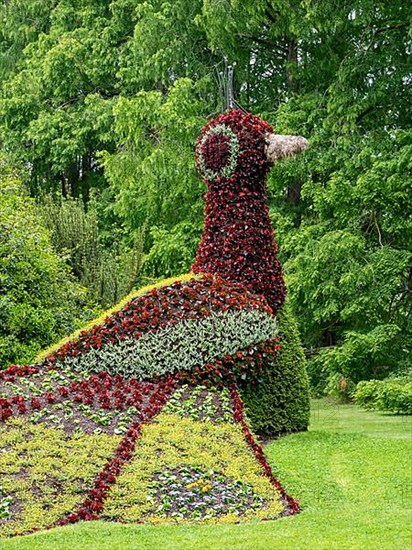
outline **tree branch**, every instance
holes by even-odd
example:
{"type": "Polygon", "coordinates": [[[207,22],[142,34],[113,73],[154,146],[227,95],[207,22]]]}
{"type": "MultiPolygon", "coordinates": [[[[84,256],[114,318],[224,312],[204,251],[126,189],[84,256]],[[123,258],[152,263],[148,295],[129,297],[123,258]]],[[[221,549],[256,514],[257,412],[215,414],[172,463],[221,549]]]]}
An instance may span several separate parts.
{"type": "Polygon", "coordinates": [[[270,47],[271,49],[276,50],[281,54],[286,56],[288,50],[288,46],[286,44],[284,45],[278,42],[274,42],[268,39],[263,38],[250,35],[246,34],[242,34],[241,33],[240,38],[248,40],[256,43],[259,44],[270,47]]]}
{"type": "Polygon", "coordinates": [[[381,28],[375,29],[373,32],[374,35],[382,33],[388,31],[393,30],[397,30],[402,28],[406,28],[410,27],[411,22],[404,22],[406,23],[402,23],[395,25],[393,25],[381,28]]]}

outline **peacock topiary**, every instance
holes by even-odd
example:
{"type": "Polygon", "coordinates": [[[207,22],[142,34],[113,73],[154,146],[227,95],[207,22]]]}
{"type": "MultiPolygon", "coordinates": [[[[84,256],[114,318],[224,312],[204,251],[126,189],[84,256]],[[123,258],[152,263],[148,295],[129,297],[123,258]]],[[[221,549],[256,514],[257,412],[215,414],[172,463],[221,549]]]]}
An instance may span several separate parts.
{"type": "Polygon", "coordinates": [[[234,109],[211,120],[201,132],[196,148],[197,165],[207,186],[204,232],[191,273],[133,293],[104,316],[42,354],[34,365],[12,366],[0,375],[0,443],[15,440],[23,456],[24,468],[15,473],[16,450],[8,450],[0,459],[0,466],[7,475],[2,486],[11,509],[9,518],[0,518],[0,532],[7,534],[76,521],[103,518],[128,521],[189,520],[271,518],[294,513],[300,508],[275,479],[259,445],[253,440],[242,404],[255,431],[274,435],[306,429],[308,421],[308,387],[303,354],[295,324],[284,303],[286,291],[267,205],[265,179],[273,161],[304,151],[308,143],[301,137],[275,135],[269,125],[257,117],[234,109]],[[181,454],[164,450],[163,461],[156,459],[159,449],[166,446],[168,436],[181,454]],[[35,488],[14,486],[14,475],[22,475],[35,488]],[[40,453],[50,466],[49,471],[33,467],[40,453]],[[63,455],[41,441],[54,440],[64,451],[63,455]],[[73,465],[86,460],[93,463],[79,473],[73,465]],[[60,504],[51,504],[53,493],[60,504]],[[170,501],[169,490],[177,496],[170,501]]]}

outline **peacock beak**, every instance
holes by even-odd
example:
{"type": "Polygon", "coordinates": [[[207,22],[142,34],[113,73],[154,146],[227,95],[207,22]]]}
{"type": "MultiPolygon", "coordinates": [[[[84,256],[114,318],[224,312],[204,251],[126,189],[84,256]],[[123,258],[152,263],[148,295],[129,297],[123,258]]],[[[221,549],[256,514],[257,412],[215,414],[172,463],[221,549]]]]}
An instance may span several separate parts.
{"type": "Polygon", "coordinates": [[[268,160],[272,163],[284,157],[290,157],[306,150],[309,146],[308,140],[300,136],[280,135],[270,133],[266,135],[265,142],[266,140],[265,152],[268,160]]]}

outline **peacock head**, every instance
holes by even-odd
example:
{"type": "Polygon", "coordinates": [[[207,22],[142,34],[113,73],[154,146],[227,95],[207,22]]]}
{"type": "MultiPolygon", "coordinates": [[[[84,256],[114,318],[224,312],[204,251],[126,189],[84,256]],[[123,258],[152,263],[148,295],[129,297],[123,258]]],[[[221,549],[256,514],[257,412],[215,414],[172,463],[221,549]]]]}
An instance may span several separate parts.
{"type": "Polygon", "coordinates": [[[307,149],[308,143],[304,137],[296,136],[276,135],[269,124],[258,117],[239,110],[232,110],[211,120],[203,129],[197,141],[196,152],[197,166],[204,180],[210,188],[220,187],[232,183],[240,182],[245,186],[264,181],[264,177],[273,163],[282,158],[295,155],[307,149]]]}

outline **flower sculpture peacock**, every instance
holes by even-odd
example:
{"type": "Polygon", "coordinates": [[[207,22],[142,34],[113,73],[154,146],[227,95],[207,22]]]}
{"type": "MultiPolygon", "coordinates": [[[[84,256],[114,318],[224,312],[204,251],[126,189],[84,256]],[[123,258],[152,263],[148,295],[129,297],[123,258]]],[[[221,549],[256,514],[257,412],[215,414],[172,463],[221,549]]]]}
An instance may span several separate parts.
{"type": "MultiPolygon", "coordinates": [[[[276,135],[266,121],[240,110],[232,110],[210,121],[202,131],[196,146],[197,166],[207,186],[204,230],[192,271],[172,282],[168,281],[128,301],[117,311],[50,353],[43,362],[49,366],[92,372],[105,371],[142,380],[158,379],[170,374],[181,380],[225,382],[236,381],[245,386],[254,385],[272,370],[279,347],[276,316],[285,299],[285,286],[268,210],[265,178],[272,164],[280,158],[294,155],[306,149],[309,143],[302,137],[276,135]]],[[[296,373],[282,373],[282,378],[295,379],[296,373]]],[[[278,432],[294,430],[279,426],[278,432]]],[[[279,408],[276,398],[271,401],[279,408]]]]}
{"type": "MultiPolygon", "coordinates": [[[[308,387],[296,330],[284,308],[285,286],[267,206],[265,178],[272,164],[283,157],[295,155],[308,147],[303,137],[276,135],[268,124],[257,117],[234,109],[211,120],[203,129],[196,146],[197,166],[207,186],[204,230],[191,273],[135,292],[104,316],[41,355],[34,365],[12,366],[0,374],[0,421],[8,424],[9,432],[0,427],[0,441],[17,441],[23,425],[28,432],[29,448],[20,443],[26,470],[30,461],[29,453],[35,450],[35,462],[40,449],[47,437],[56,438],[56,427],[61,446],[75,444],[77,454],[84,448],[89,461],[92,456],[99,474],[90,478],[92,469],[86,467],[78,479],[73,466],[64,462],[78,455],[59,451],[55,459],[60,466],[43,476],[37,476],[32,501],[27,486],[21,493],[13,484],[13,475],[3,483],[11,503],[16,498],[15,517],[8,522],[0,517],[0,532],[7,534],[85,519],[155,520],[156,514],[195,519],[214,517],[272,517],[298,511],[298,504],[286,494],[273,475],[260,446],[254,440],[243,412],[242,396],[255,430],[279,433],[306,429],[308,417],[308,387]],[[176,431],[180,422],[186,431],[179,444],[173,432],[174,446],[188,446],[190,431],[217,438],[210,452],[229,439],[233,455],[217,461],[218,471],[214,472],[202,449],[193,447],[189,465],[187,448],[178,460],[172,453],[158,473],[162,426],[173,426],[176,431]],[[50,478],[50,485],[44,495],[70,484],[73,475],[77,485],[65,509],[59,492],[59,506],[52,508],[49,496],[43,510],[36,509],[40,485],[50,478]],[[153,416],[156,420],[154,451],[145,455],[133,476],[133,464],[138,464],[136,442],[153,416]],[[243,471],[239,459],[243,436],[263,470],[255,470],[253,463],[243,471]],[[196,426],[204,419],[230,426],[223,436],[223,427],[213,432],[196,426]],[[168,485],[179,495],[181,505],[170,504],[168,485]],[[43,421],[45,433],[29,426],[43,421]],[[100,448],[94,434],[100,434],[106,446],[100,448]],[[231,494],[243,495],[234,509],[231,503],[237,500],[231,494]],[[257,479],[262,471],[268,478],[264,484],[257,479]],[[220,394],[207,394],[210,387],[219,388],[220,394]],[[177,414],[185,415],[190,408],[189,418],[179,421],[177,414]],[[165,405],[170,415],[158,415],[165,405]],[[28,424],[19,424],[18,416],[26,418],[28,424]],[[133,485],[138,478],[146,490],[133,485]],[[222,496],[222,486],[229,495],[226,502],[222,496]],[[33,507],[34,524],[28,521],[33,507]],[[84,501],[75,501],[84,493],[84,501]],[[115,438],[123,434],[121,442],[115,438]]],[[[0,468],[21,474],[31,484],[31,471],[15,469],[16,456],[8,446],[0,461],[0,468]]]]}

